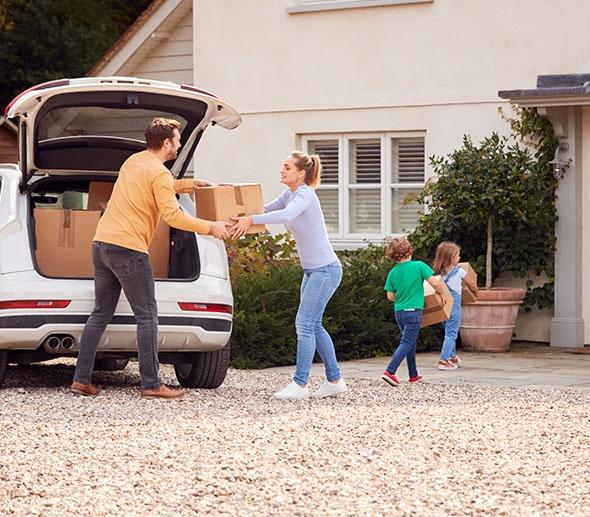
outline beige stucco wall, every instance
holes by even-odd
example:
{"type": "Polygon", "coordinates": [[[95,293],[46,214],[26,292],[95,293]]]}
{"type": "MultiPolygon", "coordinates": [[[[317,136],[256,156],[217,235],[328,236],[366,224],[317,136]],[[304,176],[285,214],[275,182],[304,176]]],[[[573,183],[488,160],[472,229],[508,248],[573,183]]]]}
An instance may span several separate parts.
{"type": "MultiPolygon", "coordinates": [[[[572,1],[502,0],[436,0],[432,3],[287,15],[286,7],[295,4],[289,0],[194,0],[194,51],[195,83],[231,102],[243,115],[243,125],[231,133],[215,127],[208,130],[196,155],[196,174],[220,181],[261,181],[267,199],[279,194],[278,170],[287,152],[300,146],[300,134],[313,133],[425,131],[426,155],[446,154],[459,145],[465,132],[477,140],[493,131],[508,132],[508,127],[497,114],[499,89],[534,88],[537,74],[590,72],[590,47],[585,20],[590,16],[590,3],[583,0],[572,1]]],[[[549,339],[550,310],[520,318],[518,330],[519,338],[545,341],[549,339]]],[[[584,301],[590,318],[590,301],[587,294],[584,301]]]]}

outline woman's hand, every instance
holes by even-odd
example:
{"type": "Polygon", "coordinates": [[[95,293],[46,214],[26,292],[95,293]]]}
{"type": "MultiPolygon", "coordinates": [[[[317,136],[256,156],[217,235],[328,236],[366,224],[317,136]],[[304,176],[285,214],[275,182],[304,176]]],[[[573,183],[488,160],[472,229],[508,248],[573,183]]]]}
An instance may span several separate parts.
{"type": "Polygon", "coordinates": [[[252,220],[252,216],[243,216],[241,217],[231,217],[230,219],[235,223],[230,231],[232,238],[238,238],[244,235],[253,223],[252,220]]]}
{"type": "Polygon", "coordinates": [[[194,182],[195,185],[194,188],[205,187],[214,185],[214,183],[204,179],[195,179],[194,182]]]}

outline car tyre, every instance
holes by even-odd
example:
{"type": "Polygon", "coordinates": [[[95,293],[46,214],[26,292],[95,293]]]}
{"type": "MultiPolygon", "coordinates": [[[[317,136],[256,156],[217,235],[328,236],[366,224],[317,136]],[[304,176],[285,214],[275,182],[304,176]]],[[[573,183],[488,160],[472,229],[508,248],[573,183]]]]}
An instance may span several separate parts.
{"type": "Polygon", "coordinates": [[[175,374],[182,387],[189,388],[196,388],[215,389],[221,385],[225,379],[229,365],[230,355],[230,346],[228,343],[225,347],[219,350],[210,352],[199,352],[187,354],[193,361],[186,363],[178,363],[174,365],[175,374]]]}
{"type": "Polygon", "coordinates": [[[6,378],[8,371],[8,350],[0,350],[0,386],[2,386],[6,378]]]}
{"type": "Polygon", "coordinates": [[[101,358],[95,360],[94,370],[107,371],[120,371],[125,369],[130,359],[124,358],[101,358]]]}

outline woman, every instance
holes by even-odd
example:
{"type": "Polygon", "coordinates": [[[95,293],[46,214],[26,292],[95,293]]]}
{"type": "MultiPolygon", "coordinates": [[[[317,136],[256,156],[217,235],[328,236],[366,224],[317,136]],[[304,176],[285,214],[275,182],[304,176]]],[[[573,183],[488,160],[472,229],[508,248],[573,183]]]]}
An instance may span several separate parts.
{"type": "Polygon", "coordinates": [[[309,399],[308,379],[316,348],[325,365],[326,381],[314,395],[318,397],[329,397],[345,392],[347,388],[339,369],[332,340],[322,325],[322,319],[325,308],[340,283],[342,276],[342,268],[328,238],[323,214],[315,189],[320,182],[321,164],[319,156],[294,151],[286,159],[280,172],[281,182],[288,187],[278,198],[266,205],[264,214],[235,218],[236,223],[232,229],[232,236],[236,238],[242,236],[252,224],[269,224],[284,223],[295,239],[300,260],[304,273],[300,291],[300,302],[296,318],[297,344],[296,370],[292,382],[274,395],[280,399],[309,399]]]}

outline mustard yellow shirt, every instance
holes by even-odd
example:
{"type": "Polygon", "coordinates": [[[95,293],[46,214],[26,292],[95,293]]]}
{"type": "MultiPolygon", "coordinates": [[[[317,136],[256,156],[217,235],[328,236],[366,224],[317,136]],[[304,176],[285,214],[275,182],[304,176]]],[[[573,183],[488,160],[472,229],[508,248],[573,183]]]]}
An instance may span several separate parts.
{"type": "Polygon", "coordinates": [[[190,193],[194,187],[194,179],[175,180],[168,169],[148,150],[137,153],[129,157],[122,166],[105,211],[98,224],[94,240],[117,245],[141,252],[147,253],[160,217],[172,227],[202,234],[208,234],[211,225],[209,221],[192,217],[181,210],[174,193],[190,193]]]}

